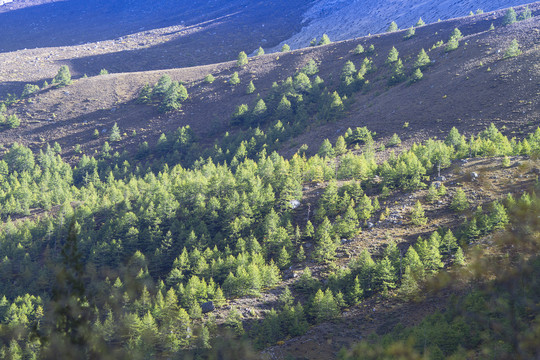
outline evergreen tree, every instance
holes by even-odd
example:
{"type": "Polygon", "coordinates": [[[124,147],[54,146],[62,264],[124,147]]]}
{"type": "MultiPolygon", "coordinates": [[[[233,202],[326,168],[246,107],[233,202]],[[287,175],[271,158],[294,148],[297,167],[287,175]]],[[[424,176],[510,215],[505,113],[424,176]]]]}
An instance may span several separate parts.
{"type": "Polygon", "coordinates": [[[57,87],[61,87],[69,85],[72,83],[70,71],[67,65],[62,65],[59,70],[57,74],[54,78],[52,82],[52,84],[56,86],[57,87]]]}
{"type": "Polygon", "coordinates": [[[358,218],[366,223],[367,223],[367,221],[372,215],[374,209],[373,208],[371,200],[368,196],[364,194],[364,196],[360,198],[357,207],[356,211],[357,209],[358,218]]]}
{"type": "Polygon", "coordinates": [[[287,268],[290,264],[290,256],[285,247],[282,247],[278,257],[277,264],[279,267],[279,268],[283,269],[287,268]]]}
{"type": "Polygon", "coordinates": [[[416,279],[410,267],[406,265],[402,281],[401,283],[400,292],[407,297],[411,297],[418,289],[418,284],[416,279]]]}
{"type": "Polygon", "coordinates": [[[450,38],[453,39],[460,40],[464,37],[463,36],[461,32],[458,28],[454,28],[454,29],[451,34],[450,38]]]}
{"type": "Polygon", "coordinates": [[[401,145],[401,140],[397,134],[395,132],[389,140],[387,144],[388,147],[392,147],[401,145]]]}
{"type": "Polygon", "coordinates": [[[157,83],[154,87],[152,91],[152,97],[157,96],[159,97],[164,96],[167,91],[170,87],[172,83],[172,80],[169,75],[165,74],[166,75],[161,76],[157,83]]]}
{"type": "Polygon", "coordinates": [[[232,85],[236,85],[240,83],[240,79],[238,73],[239,72],[234,72],[229,79],[229,83],[232,85]]]}
{"type": "Polygon", "coordinates": [[[331,238],[331,232],[332,226],[328,218],[325,218],[323,222],[317,230],[316,238],[315,239],[316,243],[315,248],[313,252],[313,258],[320,262],[324,262],[332,260],[335,258],[337,246],[335,241],[331,238]]]}
{"type": "Polygon", "coordinates": [[[455,50],[459,47],[459,40],[455,38],[451,37],[447,44],[445,48],[445,51],[448,52],[455,50]]]}
{"type": "Polygon", "coordinates": [[[360,44],[358,44],[353,51],[353,54],[358,55],[362,54],[365,51],[363,46],[360,44]]]}
{"type": "Polygon", "coordinates": [[[305,252],[303,246],[301,245],[297,253],[296,258],[298,262],[303,262],[306,258],[305,252]]]}
{"type": "Polygon", "coordinates": [[[454,260],[453,262],[455,265],[462,266],[466,263],[462,248],[460,247],[459,246],[454,256],[454,260]]]}
{"type": "Polygon", "coordinates": [[[469,208],[470,207],[470,203],[467,199],[466,195],[462,188],[458,188],[455,193],[452,199],[450,206],[451,209],[455,211],[461,212],[469,208]]]}
{"type": "Polygon", "coordinates": [[[211,74],[209,74],[205,76],[204,80],[205,82],[210,84],[214,82],[215,81],[215,77],[211,74]]]}
{"type": "Polygon", "coordinates": [[[430,238],[427,242],[427,246],[425,258],[423,260],[424,266],[426,270],[433,273],[437,272],[440,268],[444,266],[443,262],[441,260],[442,256],[439,251],[440,245],[440,237],[436,231],[430,237],[430,238]]]}
{"type": "Polygon", "coordinates": [[[517,16],[515,10],[514,11],[513,7],[510,7],[505,14],[504,18],[503,19],[503,25],[509,25],[515,23],[517,20],[517,16]]]}
{"type": "Polygon", "coordinates": [[[137,103],[146,104],[151,102],[152,100],[152,88],[147,82],[140,91],[137,99],[137,103]]]}
{"type": "Polygon", "coordinates": [[[255,56],[257,56],[264,55],[265,53],[263,48],[261,47],[259,47],[256,51],[255,56]]]}
{"type": "Polygon", "coordinates": [[[289,52],[291,50],[289,45],[288,44],[284,44],[281,49],[281,52],[289,52]]]}
{"type": "Polygon", "coordinates": [[[394,32],[399,30],[398,26],[395,21],[392,21],[388,27],[387,30],[387,32],[394,32]]]}
{"type": "Polygon", "coordinates": [[[248,94],[252,94],[256,89],[254,85],[252,80],[251,80],[248,85],[246,89],[246,93],[248,94]]]}
{"type": "Polygon", "coordinates": [[[345,140],[343,136],[339,136],[336,141],[336,143],[334,149],[336,155],[342,155],[346,153],[347,151],[347,146],[345,140]]]}
{"type": "Polygon", "coordinates": [[[505,209],[504,205],[498,202],[494,202],[492,206],[493,206],[490,216],[490,220],[492,228],[495,230],[499,229],[503,229],[509,222],[509,218],[505,209]]]}
{"type": "Polygon", "coordinates": [[[117,124],[118,123],[114,123],[113,128],[112,126],[109,138],[110,141],[117,141],[121,140],[121,136],[119,128],[117,124]]]}
{"type": "MultiPolygon", "coordinates": [[[[419,255],[413,246],[410,246],[407,251],[403,259],[403,267],[409,267],[416,279],[422,279],[424,276],[424,266],[422,261],[419,255]]],[[[424,244],[418,244],[420,248],[424,249],[424,244]]]]}
{"type": "Polygon", "coordinates": [[[457,240],[450,229],[449,229],[444,236],[440,244],[440,250],[448,255],[450,255],[459,247],[457,241],[457,240]]]}
{"type": "Polygon", "coordinates": [[[331,41],[327,34],[323,34],[320,41],[319,41],[318,45],[326,45],[331,43],[331,41]]]}
{"type": "Polygon", "coordinates": [[[242,67],[248,64],[248,59],[246,53],[243,51],[241,51],[238,56],[236,64],[238,67],[242,67]]]}
{"type": "Polygon", "coordinates": [[[393,68],[391,77],[389,80],[389,84],[396,84],[401,82],[405,80],[406,76],[405,76],[403,63],[401,59],[399,59],[393,64],[393,68]]]}
{"type": "Polygon", "coordinates": [[[265,114],[267,110],[267,109],[266,105],[263,99],[259,99],[256,104],[253,110],[253,115],[257,118],[262,118],[265,114]]]}
{"type": "Polygon", "coordinates": [[[317,63],[312,59],[310,59],[306,65],[302,68],[302,70],[300,71],[309,76],[315,75],[319,71],[317,63]]]}
{"type": "Polygon", "coordinates": [[[411,211],[410,218],[413,225],[423,225],[427,224],[427,218],[424,211],[423,207],[419,200],[418,199],[411,211]]]}
{"type": "Polygon", "coordinates": [[[422,69],[430,65],[431,61],[424,49],[421,49],[414,64],[414,67],[422,69]]]}
{"type": "Polygon", "coordinates": [[[505,59],[508,58],[519,56],[519,55],[523,53],[521,52],[519,44],[516,39],[513,39],[511,43],[504,53],[504,57],[505,59]]]}
{"type": "Polygon", "coordinates": [[[405,34],[404,39],[406,40],[411,38],[415,35],[415,31],[414,27],[410,26],[412,27],[408,28],[405,34]]]}
{"type": "Polygon", "coordinates": [[[425,23],[421,17],[420,17],[416,24],[415,23],[415,27],[417,27],[424,26],[425,24],[425,23]]]}
{"type": "Polygon", "coordinates": [[[521,14],[519,18],[520,21],[526,20],[532,18],[532,12],[529,7],[528,5],[527,5],[521,14]]]}
{"type": "Polygon", "coordinates": [[[387,257],[385,257],[377,263],[375,270],[375,278],[374,280],[377,287],[381,289],[383,293],[387,293],[387,291],[396,287],[396,283],[395,270],[390,261],[387,257]]]}
{"type": "Polygon", "coordinates": [[[398,61],[399,55],[399,54],[398,50],[394,47],[393,46],[391,50],[390,50],[385,63],[390,64],[398,61]]]}
{"type": "Polygon", "coordinates": [[[333,158],[335,154],[335,152],[332,146],[332,145],[328,139],[325,139],[319,149],[318,154],[321,158],[328,157],[333,158]]]}

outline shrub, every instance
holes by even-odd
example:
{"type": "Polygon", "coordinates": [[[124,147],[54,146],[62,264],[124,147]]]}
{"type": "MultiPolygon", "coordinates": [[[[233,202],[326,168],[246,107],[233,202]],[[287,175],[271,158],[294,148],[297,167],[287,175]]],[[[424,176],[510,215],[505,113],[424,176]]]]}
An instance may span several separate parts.
{"type": "Polygon", "coordinates": [[[214,82],[215,81],[215,77],[211,74],[208,74],[204,79],[205,82],[210,84],[214,82]]]}
{"type": "Polygon", "coordinates": [[[5,121],[5,125],[9,128],[14,129],[12,128],[16,128],[20,126],[20,119],[14,114],[10,115],[9,115],[5,121]]]}
{"type": "Polygon", "coordinates": [[[57,74],[54,78],[52,82],[57,87],[61,87],[69,85],[72,83],[70,71],[67,65],[62,65],[64,66],[61,66],[57,74]]]}
{"type": "Polygon", "coordinates": [[[101,69],[99,73],[99,75],[105,75],[109,74],[108,70],[105,69],[101,69]]]}
{"type": "Polygon", "coordinates": [[[511,43],[504,53],[504,57],[505,59],[508,58],[515,57],[521,54],[522,52],[520,49],[519,44],[516,39],[513,39],[511,43]]]}

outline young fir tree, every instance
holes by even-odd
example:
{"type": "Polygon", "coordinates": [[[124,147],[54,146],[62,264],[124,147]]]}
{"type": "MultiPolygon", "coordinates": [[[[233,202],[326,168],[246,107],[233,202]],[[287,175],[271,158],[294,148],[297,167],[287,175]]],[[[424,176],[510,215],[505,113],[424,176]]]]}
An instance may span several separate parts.
{"type": "Polygon", "coordinates": [[[332,226],[328,218],[325,218],[322,223],[317,230],[316,238],[315,239],[316,243],[315,248],[313,252],[313,258],[319,262],[326,262],[334,259],[336,254],[337,245],[331,234],[332,226]]]}
{"type": "Polygon", "coordinates": [[[240,83],[240,79],[238,73],[239,72],[234,72],[229,79],[229,83],[232,85],[236,85],[240,83]]]}
{"type": "Polygon", "coordinates": [[[353,54],[358,55],[362,54],[362,52],[363,54],[365,50],[364,47],[360,44],[358,44],[353,51],[353,54]]]}
{"type": "Polygon", "coordinates": [[[137,103],[144,104],[150,103],[152,100],[152,88],[147,82],[141,89],[138,96],[137,101],[137,103]]]}
{"type": "Polygon", "coordinates": [[[312,59],[310,59],[306,65],[300,71],[309,76],[315,75],[319,71],[317,63],[312,59]]]}
{"type": "Polygon", "coordinates": [[[504,57],[505,59],[518,56],[523,53],[522,52],[520,49],[520,46],[516,39],[513,39],[509,46],[506,50],[504,54],[504,57]]]}
{"type": "Polygon", "coordinates": [[[392,47],[392,48],[389,52],[386,61],[387,64],[390,64],[398,61],[399,55],[399,54],[398,50],[394,47],[392,47]]]}
{"type": "Polygon", "coordinates": [[[404,295],[407,299],[411,297],[415,294],[418,289],[418,283],[410,267],[406,265],[400,288],[400,293],[404,295]]]}
{"type": "Polygon", "coordinates": [[[118,123],[114,123],[113,128],[112,126],[109,138],[110,141],[119,141],[121,138],[121,136],[119,128],[117,124],[118,123]]]}
{"type": "Polygon", "coordinates": [[[423,260],[424,266],[427,271],[434,273],[444,266],[442,260],[442,256],[439,249],[440,247],[440,237],[436,231],[430,237],[427,242],[427,246],[425,258],[423,260]]]}
{"type": "Polygon", "coordinates": [[[255,55],[256,56],[264,55],[265,53],[263,48],[261,47],[260,47],[256,50],[255,55]]]}
{"type": "Polygon", "coordinates": [[[440,246],[440,250],[444,253],[448,255],[450,255],[459,247],[457,241],[457,240],[450,229],[449,229],[444,236],[441,241],[440,246]]]}
{"type": "Polygon", "coordinates": [[[367,221],[372,215],[374,210],[371,199],[366,195],[364,194],[359,200],[358,204],[356,209],[358,216],[359,219],[364,221],[364,223],[367,223],[367,221]]]}
{"type": "Polygon", "coordinates": [[[454,256],[453,264],[454,263],[456,265],[461,266],[465,265],[466,262],[465,257],[463,253],[463,251],[461,247],[458,247],[458,248],[454,256]]]}
{"type": "Polygon", "coordinates": [[[318,45],[326,45],[331,43],[331,41],[327,34],[323,34],[320,41],[319,41],[318,45]]]}
{"type": "Polygon", "coordinates": [[[306,258],[305,252],[303,247],[304,246],[300,245],[299,249],[296,255],[296,260],[299,262],[303,262],[306,258]]]}
{"type": "Polygon", "coordinates": [[[396,281],[395,270],[390,260],[386,256],[376,264],[375,271],[375,280],[374,278],[375,283],[383,292],[385,295],[390,289],[394,289],[396,286],[396,281]]]}
{"type": "Polygon", "coordinates": [[[414,27],[410,26],[412,27],[408,28],[405,34],[404,39],[407,40],[411,38],[415,35],[415,31],[414,27]]]}
{"type": "Polygon", "coordinates": [[[421,49],[414,64],[414,67],[422,69],[430,65],[431,61],[428,55],[425,51],[424,49],[421,49]]]}
{"type": "Polygon", "coordinates": [[[250,94],[254,93],[254,92],[256,89],[254,85],[252,80],[251,80],[248,85],[246,89],[246,94],[250,94]]]}
{"type": "Polygon", "coordinates": [[[161,76],[157,83],[154,87],[152,93],[152,97],[156,96],[160,97],[164,95],[166,95],[165,94],[169,88],[172,82],[172,80],[169,75],[165,74],[165,75],[161,76]]]}
{"type": "Polygon", "coordinates": [[[420,17],[416,24],[415,23],[415,27],[417,27],[424,26],[425,24],[425,23],[421,17],[420,17]]]}
{"type": "Polygon", "coordinates": [[[238,55],[237,61],[236,64],[238,67],[242,67],[248,64],[248,58],[245,52],[243,51],[241,51],[238,55]]]}
{"type": "Polygon", "coordinates": [[[419,67],[417,70],[416,68],[410,78],[410,84],[415,83],[419,81],[423,78],[423,74],[419,67]]]}
{"type": "Polygon", "coordinates": [[[458,28],[454,28],[454,29],[451,34],[450,38],[453,38],[457,40],[461,40],[463,37],[462,33],[461,32],[458,28]]]}
{"type": "MultiPolygon", "coordinates": [[[[419,255],[413,246],[410,246],[407,251],[403,259],[403,267],[409,267],[416,279],[423,279],[424,275],[424,266],[422,261],[419,255]]],[[[418,246],[424,251],[424,243],[418,246]]]]}
{"type": "Polygon", "coordinates": [[[291,50],[289,45],[288,44],[284,44],[281,49],[281,52],[289,52],[291,50]]]}
{"type": "Polygon", "coordinates": [[[448,42],[445,48],[445,52],[449,52],[455,50],[459,47],[459,40],[455,38],[452,37],[448,42]]]}
{"type": "Polygon", "coordinates": [[[51,83],[57,87],[61,87],[69,85],[72,83],[70,71],[67,65],[62,65],[58,71],[57,75],[56,75],[51,83]]]}
{"type": "Polygon", "coordinates": [[[267,108],[265,103],[263,99],[259,99],[256,104],[253,110],[253,114],[256,118],[260,118],[264,116],[266,114],[267,108]]]}
{"type": "Polygon", "coordinates": [[[215,81],[215,77],[211,74],[209,74],[205,76],[204,80],[205,82],[210,84],[214,82],[215,81]]]}
{"type": "Polygon", "coordinates": [[[399,30],[397,23],[394,21],[392,21],[388,27],[387,30],[387,32],[394,32],[399,30]]]}
{"type": "Polygon", "coordinates": [[[325,139],[321,145],[320,149],[319,147],[318,155],[323,158],[328,157],[333,158],[335,154],[335,152],[332,146],[332,145],[328,139],[325,139]]]}
{"type": "Polygon", "coordinates": [[[498,229],[502,229],[509,223],[509,219],[505,208],[504,205],[498,202],[496,202],[492,205],[493,207],[490,215],[490,219],[489,219],[491,223],[492,229],[496,230],[498,229]]]}
{"type": "Polygon", "coordinates": [[[335,154],[339,156],[345,154],[347,151],[347,146],[345,140],[343,136],[339,136],[336,141],[336,143],[334,147],[335,154]]]}
{"type": "Polygon", "coordinates": [[[503,19],[503,25],[509,25],[515,23],[517,20],[517,15],[513,7],[510,7],[505,14],[504,18],[503,19]]]}
{"type": "Polygon", "coordinates": [[[395,133],[394,133],[387,143],[387,147],[393,147],[401,145],[401,140],[397,134],[395,133]]]}
{"type": "Polygon", "coordinates": [[[450,206],[451,209],[455,211],[460,212],[467,210],[470,206],[470,204],[467,198],[465,193],[462,188],[458,188],[452,199],[450,206]]]}
{"type": "Polygon", "coordinates": [[[282,248],[278,256],[277,264],[279,268],[283,269],[287,268],[290,264],[290,256],[285,247],[282,247],[282,248]]]}
{"type": "Polygon", "coordinates": [[[427,218],[424,211],[423,207],[419,200],[418,199],[411,211],[410,217],[412,225],[423,225],[427,224],[427,218]]]}
{"type": "Polygon", "coordinates": [[[532,12],[529,7],[528,5],[527,5],[521,14],[519,18],[520,21],[526,20],[532,18],[532,12]]]}

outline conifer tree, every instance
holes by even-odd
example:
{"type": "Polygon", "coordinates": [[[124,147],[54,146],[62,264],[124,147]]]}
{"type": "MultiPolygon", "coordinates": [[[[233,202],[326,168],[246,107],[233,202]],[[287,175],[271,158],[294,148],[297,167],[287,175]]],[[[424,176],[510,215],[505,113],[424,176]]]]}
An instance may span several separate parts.
{"type": "Polygon", "coordinates": [[[458,28],[454,28],[454,29],[451,34],[450,38],[452,38],[457,40],[461,40],[463,37],[462,33],[461,32],[458,28]]]}
{"type": "Polygon", "coordinates": [[[236,85],[240,83],[240,79],[238,73],[239,72],[234,72],[229,79],[229,83],[232,85],[236,85]]]}
{"type": "Polygon", "coordinates": [[[447,44],[445,48],[445,51],[448,52],[455,50],[459,47],[459,40],[453,37],[451,37],[447,44]]]}
{"type": "Polygon", "coordinates": [[[418,199],[411,211],[410,217],[412,224],[419,226],[420,225],[424,225],[427,223],[427,219],[422,205],[418,199]]]}
{"type": "Polygon", "coordinates": [[[57,87],[61,87],[69,85],[72,83],[70,71],[67,65],[62,65],[59,70],[57,74],[54,78],[52,82],[52,84],[56,86],[57,87]]]}
{"type": "Polygon", "coordinates": [[[290,264],[290,256],[285,247],[282,247],[278,257],[277,264],[279,268],[283,269],[287,268],[290,264]]]}
{"type": "Polygon", "coordinates": [[[504,18],[503,19],[503,25],[509,25],[515,23],[517,20],[517,15],[513,7],[510,7],[505,14],[504,18]]]}
{"type": "Polygon", "coordinates": [[[306,224],[306,226],[304,232],[304,236],[306,239],[310,239],[313,238],[314,234],[314,227],[309,219],[306,224]]]}
{"type": "Polygon", "coordinates": [[[303,247],[301,244],[297,253],[296,258],[298,262],[303,262],[306,258],[305,252],[303,247]]]}
{"type": "Polygon", "coordinates": [[[152,100],[152,88],[147,82],[140,91],[137,99],[137,103],[146,104],[151,102],[152,100]]]}
{"type": "Polygon", "coordinates": [[[505,59],[508,58],[515,57],[521,54],[522,54],[519,44],[516,39],[513,39],[511,43],[504,53],[504,57],[505,59]]]}
{"type": "Polygon", "coordinates": [[[437,272],[440,268],[444,266],[443,262],[441,260],[442,256],[439,251],[440,245],[440,237],[437,232],[434,232],[430,238],[427,242],[427,250],[425,258],[423,260],[424,266],[426,270],[433,273],[437,272]]]}
{"type": "Polygon", "coordinates": [[[394,32],[399,30],[398,26],[395,21],[392,21],[388,27],[387,30],[387,32],[394,32]]]}
{"type": "Polygon", "coordinates": [[[430,65],[431,61],[428,55],[425,51],[424,49],[421,49],[414,64],[414,67],[422,69],[430,65]]]}
{"type": "Polygon", "coordinates": [[[337,246],[331,235],[332,226],[328,218],[325,218],[322,223],[317,230],[317,233],[315,239],[316,243],[315,248],[313,252],[313,258],[320,262],[324,262],[332,260],[335,258],[337,246]]]}
{"type": "Polygon", "coordinates": [[[493,230],[502,229],[509,223],[509,219],[505,208],[504,205],[498,202],[496,202],[492,205],[493,207],[490,216],[490,220],[493,230]]]}
{"type": "Polygon", "coordinates": [[[159,97],[165,95],[165,94],[171,85],[172,84],[172,80],[169,75],[165,74],[166,75],[161,76],[157,83],[154,87],[152,91],[152,96],[157,96],[159,97]]]}
{"type": "Polygon", "coordinates": [[[334,147],[335,154],[338,155],[342,155],[346,153],[347,151],[347,146],[345,140],[343,136],[339,136],[336,141],[336,143],[334,147]]]}
{"type": "Polygon", "coordinates": [[[248,94],[252,94],[256,89],[254,85],[252,80],[251,80],[248,85],[246,89],[246,93],[248,94]]]}
{"type": "Polygon", "coordinates": [[[387,293],[387,291],[396,287],[396,283],[395,270],[390,261],[387,257],[385,257],[377,263],[375,270],[375,282],[379,288],[384,292],[382,293],[387,293]]]}
{"type": "Polygon", "coordinates": [[[331,41],[327,34],[323,34],[320,41],[319,41],[318,45],[323,45],[330,44],[331,42],[331,41]]]}
{"type": "Polygon", "coordinates": [[[365,51],[363,46],[360,44],[358,44],[353,51],[353,54],[358,55],[362,54],[365,51]]]}
{"type": "Polygon", "coordinates": [[[421,17],[420,17],[416,24],[415,23],[415,27],[417,27],[424,26],[425,24],[425,23],[421,17]]]}
{"type": "MultiPolygon", "coordinates": [[[[410,246],[405,255],[403,262],[403,267],[409,267],[412,273],[418,279],[422,279],[424,276],[424,266],[422,261],[420,257],[413,246],[410,246]]],[[[420,247],[424,249],[423,243],[420,247]]]]}
{"type": "Polygon", "coordinates": [[[325,139],[319,149],[318,154],[321,158],[328,157],[333,158],[335,154],[335,152],[332,146],[332,145],[328,139],[325,139]]]}
{"type": "Polygon", "coordinates": [[[288,44],[284,44],[281,49],[281,52],[289,52],[291,50],[289,45],[288,44]]]}
{"type": "Polygon", "coordinates": [[[204,80],[205,82],[210,84],[214,82],[215,81],[215,77],[211,74],[209,74],[205,76],[204,80]]]}
{"type": "Polygon", "coordinates": [[[444,236],[441,241],[440,248],[440,250],[448,255],[450,255],[459,247],[457,241],[457,240],[450,229],[449,229],[444,236]]]}
{"type": "Polygon", "coordinates": [[[263,48],[261,47],[259,47],[256,51],[255,56],[257,56],[264,55],[265,53],[263,48]]]}
{"type": "Polygon", "coordinates": [[[520,21],[526,20],[532,18],[532,12],[529,7],[528,5],[527,5],[521,14],[519,18],[520,21]]]}
{"type": "Polygon", "coordinates": [[[453,262],[455,265],[462,266],[466,263],[462,248],[460,247],[459,246],[454,256],[454,260],[453,262]]]}
{"type": "Polygon", "coordinates": [[[111,128],[111,132],[109,138],[110,141],[119,141],[121,138],[121,136],[119,128],[117,124],[118,123],[114,123],[113,127],[111,128]]]}
{"type": "Polygon", "coordinates": [[[458,188],[452,199],[450,206],[451,209],[455,211],[461,212],[469,208],[470,207],[470,203],[467,199],[466,195],[462,188],[458,188]]]}
{"type": "Polygon", "coordinates": [[[248,59],[246,53],[243,51],[241,51],[238,56],[236,64],[238,67],[242,67],[248,64],[248,59]]]}
{"type": "Polygon", "coordinates": [[[391,50],[390,50],[385,63],[390,64],[398,61],[399,55],[399,54],[398,50],[394,47],[393,46],[391,50]]]}
{"type": "Polygon", "coordinates": [[[260,118],[264,116],[267,110],[266,104],[265,103],[263,99],[259,99],[256,104],[253,110],[253,115],[258,118],[260,118]]]}
{"type": "Polygon", "coordinates": [[[418,284],[416,279],[410,267],[406,265],[402,281],[401,283],[400,292],[407,297],[411,297],[418,289],[418,284]]]}
{"type": "Polygon", "coordinates": [[[364,194],[364,196],[359,199],[359,202],[356,209],[358,214],[359,219],[365,221],[363,222],[367,223],[367,221],[372,215],[374,209],[373,208],[371,200],[368,196],[364,194]]]}
{"type": "Polygon", "coordinates": [[[405,34],[404,39],[406,40],[411,38],[415,35],[415,31],[414,27],[410,26],[412,27],[408,28],[405,34]]]}

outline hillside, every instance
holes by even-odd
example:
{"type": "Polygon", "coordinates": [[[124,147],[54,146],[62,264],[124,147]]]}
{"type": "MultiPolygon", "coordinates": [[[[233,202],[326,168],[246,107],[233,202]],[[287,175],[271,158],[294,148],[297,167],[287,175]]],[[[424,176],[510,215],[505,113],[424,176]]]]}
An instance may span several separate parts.
{"type": "MultiPolygon", "coordinates": [[[[532,129],[538,116],[538,99],[529,96],[538,92],[539,69],[534,59],[538,58],[540,24],[537,17],[505,27],[501,26],[503,11],[435,23],[419,28],[412,39],[404,41],[402,32],[378,35],[280,54],[270,54],[252,58],[245,68],[237,69],[234,62],[172,70],[103,75],[80,79],[67,88],[44,90],[13,108],[22,120],[21,128],[0,132],[0,140],[7,144],[17,140],[36,149],[56,140],[67,152],[79,143],[87,154],[100,148],[103,141],[91,138],[94,130],[107,131],[116,121],[124,133],[131,134],[135,129],[138,135],[117,144],[122,147],[146,141],[153,144],[162,133],[188,124],[203,138],[215,136],[226,129],[234,109],[242,103],[252,106],[258,92],[264,97],[269,93],[272,82],[286,79],[313,58],[319,65],[319,75],[330,89],[337,88],[341,69],[347,60],[352,60],[358,67],[363,57],[351,53],[357,44],[374,45],[376,51],[370,56],[378,70],[366,78],[371,81],[370,88],[354,95],[354,100],[343,119],[335,123],[305,130],[294,144],[314,144],[313,152],[326,136],[332,139],[349,127],[365,126],[381,135],[383,140],[396,132],[409,143],[447,132],[453,125],[466,134],[476,132],[493,122],[508,134],[526,133],[532,129]],[[134,104],[134,100],[145,83],[155,83],[162,74],[169,74],[173,79],[185,83],[190,97],[180,112],[160,114],[155,107],[134,104]],[[392,45],[397,48],[408,70],[421,48],[426,49],[434,64],[426,70],[422,81],[412,85],[404,83],[392,87],[387,84],[389,70],[384,61],[392,45]],[[465,36],[457,50],[447,53],[443,46],[429,50],[439,40],[445,41],[456,26],[465,36]],[[514,37],[521,45],[523,53],[519,58],[502,60],[505,49],[514,37]],[[227,83],[228,77],[238,69],[241,81],[240,85],[232,86],[227,83]],[[258,91],[251,95],[245,95],[245,88],[252,79],[258,91]],[[207,74],[213,74],[217,80],[210,85],[202,81],[207,74]],[[488,30],[493,22],[495,30],[488,30]],[[403,127],[405,122],[410,123],[408,128],[403,127]]],[[[540,10],[540,4],[529,6],[535,14],[540,10]]]]}
{"type": "MultiPolygon", "coordinates": [[[[540,357],[540,181],[540,2],[455,18],[474,3],[465,1],[431,3],[387,2],[388,12],[362,1],[179,1],[19,0],[0,6],[0,21],[8,34],[0,43],[0,118],[0,359],[241,359],[318,360],[532,358],[540,357]],[[312,25],[336,24],[335,30],[345,40],[263,54],[252,52],[260,46],[266,49],[308,34],[312,25]],[[375,22],[396,18],[404,29],[355,38],[364,21],[352,17],[361,6],[375,22]],[[417,14],[427,9],[448,19],[415,26],[417,14]],[[400,13],[403,3],[413,10],[400,13]]],[[[504,5],[479,1],[487,10],[504,5]]]]}

